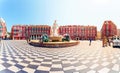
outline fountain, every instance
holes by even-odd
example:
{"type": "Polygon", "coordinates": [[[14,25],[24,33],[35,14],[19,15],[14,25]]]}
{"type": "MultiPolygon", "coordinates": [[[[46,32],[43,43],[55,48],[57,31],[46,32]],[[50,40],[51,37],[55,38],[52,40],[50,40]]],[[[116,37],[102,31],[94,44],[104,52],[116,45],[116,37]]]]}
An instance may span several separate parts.
{"type": "Polygon", "coordinates": [[[32,40],[31,39],[30,44],[37,46],[47,47],[51,48],[50,47],[54,48],[63,47],[73,46],[78,44],[79,42],[80,41],[70,40],[70,36],[67,34],[66,34],[63,36],[59,35],[58,32],[58,24],[56,23],[56,19],[54,23],[53,23],[51,35],[49,37],[47,34],[43,34],[41,38],[42,39],[38,41],[34,41],[32,40]]]}
{"type": "Polygon", "coordinates": [[[52,32],[50,36],[51,37],[49,37],[51,42],[62,42],[62,35],[61,37],[58,33],[58,24],[56,23],[56,19],[52,27],[52,32]]]}

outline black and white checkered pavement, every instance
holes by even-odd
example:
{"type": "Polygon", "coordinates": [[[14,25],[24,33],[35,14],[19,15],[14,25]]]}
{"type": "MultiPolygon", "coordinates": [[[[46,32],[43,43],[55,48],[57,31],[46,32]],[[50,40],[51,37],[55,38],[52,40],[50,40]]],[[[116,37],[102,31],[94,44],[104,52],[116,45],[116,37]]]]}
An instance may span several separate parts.
{"type": "Polygon", "coordinates": [[[120,73],[120,50],[119,48],[105,47],[106,48],[101,47],[101,42],[99,41],[94,41],[90,47],[88,41],[84,41],[80,42],[80,44],[75,46],[62,48],[53,48],[35,47],[30,45],[26,43],[26,41],[5,40],[2,40],[0,43],[0,73],[120,73]]]}

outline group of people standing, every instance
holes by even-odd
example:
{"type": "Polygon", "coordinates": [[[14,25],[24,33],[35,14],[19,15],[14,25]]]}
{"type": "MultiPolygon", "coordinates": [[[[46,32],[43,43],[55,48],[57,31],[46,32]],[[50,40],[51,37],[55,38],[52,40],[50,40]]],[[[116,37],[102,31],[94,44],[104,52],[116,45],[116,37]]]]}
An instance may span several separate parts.
{"type": "MultiPolygon", "coordinates": [[[[104,36],[102,40],[102,46],[104,47],[111,46],[111,39],[108,38],[104,36]]],[[[91,37],[89,40],[89,47],[91,45],[92,41],[91,37]]]]}
{"type": "Polygon", "coordinates": [[[104,47],[111,46],[111,40],[105,36],[104,36],[102,40],[102,46],[104,47]]]}

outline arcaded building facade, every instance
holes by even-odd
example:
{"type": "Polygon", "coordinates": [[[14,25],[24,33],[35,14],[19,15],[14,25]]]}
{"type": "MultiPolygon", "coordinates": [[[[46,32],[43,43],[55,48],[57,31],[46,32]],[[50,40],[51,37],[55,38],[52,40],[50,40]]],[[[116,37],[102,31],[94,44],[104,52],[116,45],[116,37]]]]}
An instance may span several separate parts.
{"type": "Polygon", "coordinates": [[[47,25],[31,25],[27,27],[27,29],[26,33],[28,33],[26,37],[27,37],[31,39],[40,39],[40,38],[43,34],[47,34],[49,37],[51,32],[51,27],[47,25]]]}
{"type": "Polygon", "coordinates": [[[11,35],[12,39],[19,40],[32,39],[39,39],[43,33],[44,34],[50,35],[50,33],[51,27],[47,25],[14,25],[13,27],[12,25],[11,35]]]}
{"type": "Polygon", "coordinates": [[[60,35],[69,34],[71,38],[71,39],[76,40],[89,40],[90,39],[95,40],[97,35],[97,27],[95,26],[88,26],[74,25],[66,25],[64,26],[60,26],[59,29],[59,33],[60,35]]]}
{"type": "Polygon", "coordinates": [[[25,25],[13,25],[11,31],[11,38],[14,40],[22,40],[26,39],[25,27],[26,29],[25,25]]]}
{"type": "Polygon", "coordinates": [[[101,37],[103,38],[104,37],[111,38],[116,35],[117,35],[117,26],[111,21],[104,21],[101,31],[101,37]]]}
{"type": "Polygon", "coordinates": [[[5,39],[7,36],[7,32],[6,23],[4,19],[2,18],[0,18],[0,37],[1,39],[5,39]]]}

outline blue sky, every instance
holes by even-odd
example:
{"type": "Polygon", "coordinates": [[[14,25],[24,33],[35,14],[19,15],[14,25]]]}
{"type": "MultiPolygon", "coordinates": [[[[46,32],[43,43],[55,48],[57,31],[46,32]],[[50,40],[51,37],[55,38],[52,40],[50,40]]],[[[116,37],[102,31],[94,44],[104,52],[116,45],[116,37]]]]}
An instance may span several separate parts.
{"type": "Polygon", "coordinates": [[[97,26],[98,30],[100,30],[105,19],[106,20],[112,20],[120,29],[120,1],[118,0],[0,0],[0,17],[1,17],[6,21],[7,27],[7,29],[10,33],[12,25],[19,24],[45,24],[52,25],[55,19],[56,20],[57,20],[58,25],[75,25],[73,24],[80,25],[93,25],[97,26]]]}

